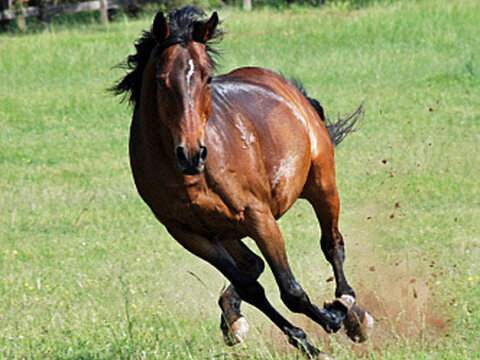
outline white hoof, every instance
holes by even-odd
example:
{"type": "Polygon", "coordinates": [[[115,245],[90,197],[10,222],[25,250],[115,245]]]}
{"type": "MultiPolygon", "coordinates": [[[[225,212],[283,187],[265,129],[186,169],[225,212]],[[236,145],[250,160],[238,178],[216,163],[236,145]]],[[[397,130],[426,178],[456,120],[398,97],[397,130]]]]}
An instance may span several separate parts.
{"type": "Polygon", "coordinates": [[[223,336],[225,343],[229,346],[233,346],[240,343],[244,340],[249,329],[249,325],[244,317],[239,317],[230,327],[222,327],[223,332],[223,336]]]}
{"type": "Polygon", "coordinates": [[[245,338],[248,332],[249,328],[249,327],[248,323],[244,317],[240,317],[239,319],[234,322],[231,326],[231,329],[234,336],[238,343],[241,343],[245,338]]]}

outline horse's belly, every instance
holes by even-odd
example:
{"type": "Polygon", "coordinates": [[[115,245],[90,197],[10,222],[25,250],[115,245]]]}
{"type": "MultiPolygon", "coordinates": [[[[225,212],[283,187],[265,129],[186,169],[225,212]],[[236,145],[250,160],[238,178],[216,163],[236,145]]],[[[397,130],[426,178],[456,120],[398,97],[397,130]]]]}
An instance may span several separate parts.
{"type": "Polygon", "coordinates": [[[302,191],[308,175],[309,166],[305,162],[307,161],[304,159],[309,157],[304,154],[292,154],[281,159],[272,166],[271,174],[272,204],[272,212],[277,219],[282,215],[293,205],[300,195],[302,191]]]}

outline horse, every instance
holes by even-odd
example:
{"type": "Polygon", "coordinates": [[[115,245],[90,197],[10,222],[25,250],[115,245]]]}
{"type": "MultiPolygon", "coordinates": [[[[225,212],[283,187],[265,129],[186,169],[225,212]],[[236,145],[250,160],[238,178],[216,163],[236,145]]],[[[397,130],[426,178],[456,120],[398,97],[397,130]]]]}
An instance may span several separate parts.
{"type": "Polygon", "coordinates": [[[127,74],[111,89],[134,104],[129,143],[130,162],[135,184],[140,196],[173,238],[187,250],[217,268],[231,282],[220,297],[221,318],[220,325],[226,343],[231,346],[244,340],[249,326],[241,311],[241,302],[246,301],[264,313],[287,337],[290,343],[310,356],[329,358],[309,342],[304,331],[290,323],[269,302],[258,280],[265,267],[263,259],[248,248],[242,241],[246,236],[253,239],[273,273],[281,293],[281,298],[290,311],[306,315],[329,333],[336,332],[343,326],[353,341],[365,341],[374,321],[371,316],[355,304],[355,292],[347,281],[343,269],[345,255],[343,238],[338,228],[339,198],[335,180],[334,147],[352,130],[362,111],[362,104],[353,114],[336,122],[328,122],[318,101],[309,97],[301,84],[296,85],[274,72],[259,67],[244,67],[222,75],[213,75],[218,52],[213,45],[223,36],[216,11],[209,18],[200,8],[187,6],[168,13],[157,12],[150,31],[145,31],[135,44],[136,52],[126,59],[127,74]],[[284,241],[277,221],[299,198],[304,198],[313,206],[321,228],[320,244],[326,259],[332,266],[336,282],[335,299],[320,308],[314,305],[293,274],[288,262],[284,241]]]}

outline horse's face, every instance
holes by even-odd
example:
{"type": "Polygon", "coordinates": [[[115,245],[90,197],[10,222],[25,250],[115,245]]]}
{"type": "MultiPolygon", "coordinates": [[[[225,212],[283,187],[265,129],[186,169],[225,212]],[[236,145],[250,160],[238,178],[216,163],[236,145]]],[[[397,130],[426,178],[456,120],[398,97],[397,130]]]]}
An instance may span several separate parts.
{"type": "Polygon", "coordinates": [[[207,157],[207,149],[204,143],[204,138],[206,126],[211,110],[211,92],[210,85],[211,77],[210,62],[203,44],[191,42],[185,47],[178,45],[172,46],[163,51],[157,63],[156,73],[157,99],[159,117],[170,130],[174,145],[174,151],[179,166],[183,173],[190,175],[196,174],[202,171],[207,157]]]}
{"type": "MultiPolygon", "coordinates": [[[[204,168],[208,152],[204,140],[206,125],[211,113],[211,93],[210,84],[212,77],[211,62],[206,50],[205,43],[217,24],[218,19],[215,12],[211,19],[204,23],[199,24],[194,31],[193,36],[194,41],[172,45],[163,50],[156,60],[156,68],[155,72],[157,107],[159,117],[170,131],[173,141],[173,150],[174,154],[180,169],[185,175],[195,175],[200,173],[204,168]]],[[[166,22],[157,23],[163,19],[155,19],[153,30],[157,39],[162,36],[168,41],[168,24],[166,22]],[[161,33],[155,27],[162,26],[161,33]]]]}

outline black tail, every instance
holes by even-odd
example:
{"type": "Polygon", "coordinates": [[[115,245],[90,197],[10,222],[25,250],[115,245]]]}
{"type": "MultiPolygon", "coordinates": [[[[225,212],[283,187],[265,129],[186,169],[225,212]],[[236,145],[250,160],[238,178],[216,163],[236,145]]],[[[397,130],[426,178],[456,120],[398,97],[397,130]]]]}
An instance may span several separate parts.
{"type": "MultiPolygon", "coordinates": [[[[333,121],[328,118],[322,118],[325,124],[331,140],[334,146],[336,146],[350,133],[356,131],[358,122],[364,111],[363,101],[359,106],[353,113],[345,115],[344,119],[338,116],[337,121],[333,121]]],[[[314,99],[307,98],[314,108],[315,108],[312,102],[319,102],[314,99]]]]}
{"type": "Polygon", "coordinates": [[[360,105],[353,113],[345,116],[345,118],[338,117],[337,121],[333,121],[325,116],[323,108],[317,100],[309,97],[303,85],[299,80],[294,78],[291,81],[300,91],[307,99],[319,115],[321,119],[325,124],[331,140],[333,145],[336,146],[350,133],[355,131],[358,121],[363,113],[363,101],[360,105]]]}

